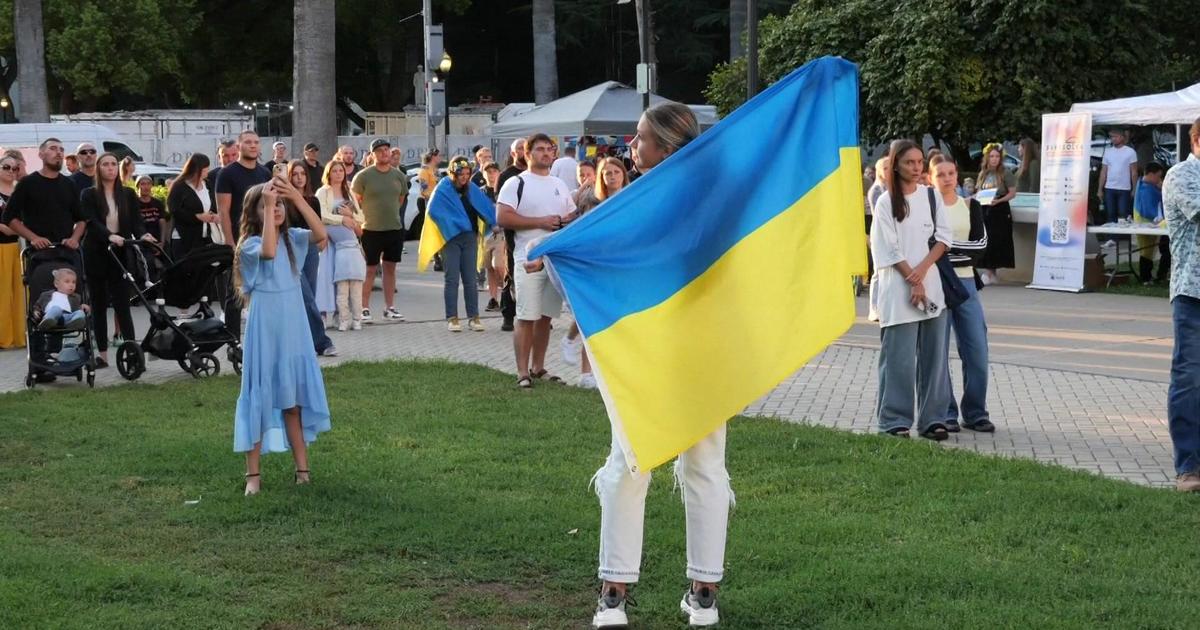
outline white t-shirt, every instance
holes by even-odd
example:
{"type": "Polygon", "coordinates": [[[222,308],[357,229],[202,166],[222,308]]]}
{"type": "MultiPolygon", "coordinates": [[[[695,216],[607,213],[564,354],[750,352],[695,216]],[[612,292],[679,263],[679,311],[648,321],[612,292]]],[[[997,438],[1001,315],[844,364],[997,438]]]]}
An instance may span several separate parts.
{"type": "Polygon", "coordinates": [[[918,186],[914,193],[905,197],[910,211],[905,220],[897,222],[893,216],[890,195],[884,194],[876,202],[870,237],[870,243],[875,269],[875,279],[872,283],[870,301],[870,319],[879,321],[882,327],[915,322],[939,316],[946,307],[940,276],[936,268],[931,266],[923,281],[928,304],[924,311],[910,304],[911,289],[900,272],[892,266],[903,260],[915,268],[929,253],[928,241],[931,235],[948,247],[952,244],[952,233],[947,214],[939,195],[935,195],[937,210],[936,233],[929,205],[927,187],[918,186]]]}
{"type": "MultiPolygon", "coordinates": [[[[569,191],[562,180],[552,175],[539,175],[527,171],[518,176],[508,179],[498,194],[497,202],[514,208],[517,214],[525,217],[534,218],[567,214],[575,210],[575,204],[569,191]],[[522,179],[525,183],[519,204],[517,197],[518,188],[522,179]]],[[[516,230],[513,255],[515,264],[522,265],[526,260],[526,246],[534,239],[548,235],[550,231],[538,229],[516,230]]]]}
{"type": "Polygon", "coordinates": [[[568,191],[575,191],[578,187],[577,172],[578,163],[574,158],[565,156],[555,160],[550,169],[550,175],[560,179],[566,184],[568,191]]]}
{"type": "Polygon", "coordinates": [[[71,312],[72,310],[68,296],[61,292],[56,290],[52,295],[50,300],[47,305],[47,309],[51,306],[56,306],[65,312],[71,312]]]}
{"type": "Polygon", "coordinates": [[[1137,162],[1137,155],[1135,150],[1127,145],[1120,147],[1110,147],[1103,153],[1102,164],[1108,167],[1106,179],[1104,187],[1117,190],[1132,190],[1132,183],[1130,175],[1130,166],[1137,162]]]}

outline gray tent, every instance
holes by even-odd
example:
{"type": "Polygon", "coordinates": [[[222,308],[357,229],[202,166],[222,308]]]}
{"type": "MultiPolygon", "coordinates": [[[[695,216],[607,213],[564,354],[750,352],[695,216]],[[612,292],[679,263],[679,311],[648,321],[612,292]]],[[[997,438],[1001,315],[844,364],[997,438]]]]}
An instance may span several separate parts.
{"type": "MultiPolygon", "coordinates": [[[[518,138],[540,132],[553,136],[576,135],[631,135],[636,133],[636,125],[642,111],[642,96],[634,89],[612,80],[517,114],[493,125],[490,131],[493,138],[518,138]]],[[[691,106],[703,130],[717,123],[715,108],[708,106],[691,106]]],[[[651,95],[651,105],[671,101],[657,95],[651,95]]]]}

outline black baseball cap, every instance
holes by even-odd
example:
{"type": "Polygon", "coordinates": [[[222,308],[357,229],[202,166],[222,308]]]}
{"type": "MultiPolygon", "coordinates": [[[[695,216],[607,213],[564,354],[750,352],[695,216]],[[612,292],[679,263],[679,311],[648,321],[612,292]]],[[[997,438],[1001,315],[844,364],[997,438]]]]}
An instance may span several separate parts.
{"type": "Polygon", "coordinates": [[[319,147],[314,143],[310,142],[305,144],[303,148],[304,151],[319,151],[319,147]]]}
{"type": "Polygon", "coordinates": [[[381,147],[391,147],[390,141],[384,138],[377,138],[371,142],[370,146],[370,150],[373,151],[381,147]]]}

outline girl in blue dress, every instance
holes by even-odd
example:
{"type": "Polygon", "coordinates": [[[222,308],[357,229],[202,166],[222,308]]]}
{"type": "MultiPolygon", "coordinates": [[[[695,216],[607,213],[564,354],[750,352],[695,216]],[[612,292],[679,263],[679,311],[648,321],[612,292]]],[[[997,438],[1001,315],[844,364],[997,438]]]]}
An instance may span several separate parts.
{"type": "Polygon", "coordinates": [[[301,289],[300,270],[308,248],[327,239],[323,223],[296,188],[281,177],[250,188],[245,195],[234,275],[249,310],[243,342],[244,356],[241,390],[236,407],[233,450],[246,453],[246,496],[257,494],[260,488],[260,453],[291,451],[296,465],[295,483],[309,483],[307,444],[315,440],[318,433],[330,430],[330,417],[322,376],[317,361],[307,320],[301,289]],[[296,206],[310,229],[288,226],[285,199],[296,206]]]}

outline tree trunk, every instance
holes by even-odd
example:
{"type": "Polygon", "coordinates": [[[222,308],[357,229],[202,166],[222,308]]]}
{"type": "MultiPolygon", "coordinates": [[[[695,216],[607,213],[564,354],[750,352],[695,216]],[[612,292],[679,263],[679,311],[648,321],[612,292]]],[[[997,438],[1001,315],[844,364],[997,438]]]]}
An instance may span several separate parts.
{"type": "Polygon", "coordinates": [[[293,133],[291,155],[300,155],[300,149],[305,143],[315,142],[327,156],[335,149],[337,140],[335,86],[335,0],[294,0],[294,89],[293,133]]]}
{"type": "Polygon", "coordinates": [[[745,56],[745,49],[742,39],[747,27],[747,5],[746,0],[730,0],[729,21],[730,54],[728,59],[732,61],[745,56]]]}
{"type": "Polygon", "coordinates": [[[532,22],[533,28],[535,103],[539,105],[558,99],[558,84],[556,50],[554,0],[532,0],[532,22]]]}
{"type": "Polygon", "coordinates": [[[14,13],[15,44],[18,69],[19,102],[18,106],[21,123],[49,122],[49,103],[46,74],[44,32],[41,0],[14,0],[14,13]]]}

